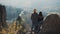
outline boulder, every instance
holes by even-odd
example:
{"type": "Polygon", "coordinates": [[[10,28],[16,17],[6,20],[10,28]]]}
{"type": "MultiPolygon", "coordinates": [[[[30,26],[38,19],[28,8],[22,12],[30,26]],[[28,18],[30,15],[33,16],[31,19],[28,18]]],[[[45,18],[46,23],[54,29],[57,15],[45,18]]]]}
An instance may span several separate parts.
{"type": "Polygon", "coordinates": [[[47,16],[43,23],[42,28],[42,33],[47,34],[59,34],[60,32],[60,19],[59,15],[55,14],[50,14],[52,15],[47,16]]]}

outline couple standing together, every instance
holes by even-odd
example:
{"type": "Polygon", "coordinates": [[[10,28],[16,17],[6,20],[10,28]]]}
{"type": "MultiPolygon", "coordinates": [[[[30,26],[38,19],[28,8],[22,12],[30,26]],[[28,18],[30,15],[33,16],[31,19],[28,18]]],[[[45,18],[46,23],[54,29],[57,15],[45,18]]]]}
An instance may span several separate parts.
{"type": "Polygon", "coordinates": [[[42,25],[43,17],[42,12],[39,12],[39,15],[36,11],[36,9],[34,9],[34,14],[33,12],[31,16],[32,24],[31,30],[37,32],[40,31],[40,26],[42,25]],[[35,30],[33,30],[33,29],[34,29],[35,30]]]}

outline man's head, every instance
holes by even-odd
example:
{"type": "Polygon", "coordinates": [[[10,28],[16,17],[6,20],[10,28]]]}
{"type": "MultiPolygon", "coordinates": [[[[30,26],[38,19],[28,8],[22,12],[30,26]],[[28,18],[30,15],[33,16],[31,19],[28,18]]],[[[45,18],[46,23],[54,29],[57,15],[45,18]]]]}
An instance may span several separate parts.
{"type": "Polygon", "coordinates": [[[34,13],[36,13],[36,9],[34,9],[34,13]]]}

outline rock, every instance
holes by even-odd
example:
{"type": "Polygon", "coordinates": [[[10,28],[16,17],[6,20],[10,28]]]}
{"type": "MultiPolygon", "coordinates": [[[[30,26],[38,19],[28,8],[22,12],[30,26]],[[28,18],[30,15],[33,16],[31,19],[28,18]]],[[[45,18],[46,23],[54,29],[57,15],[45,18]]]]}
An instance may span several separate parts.
{"type": "Polygon", "coordinates": [[[6,19],[6,10],[5,6],[1,5],[0,6],[0,34],[2,34],[2,29],[3,29],[7,30],[7,26],[6,19]]]}
{"type": "Polygon", "coordinates": [[[56,14],[52,14],[48,16],[47,17],[44,21],[42,27],[42,33],[47,34],[56,34],[60,33],[60,19],[59,15],[56,14]]]}

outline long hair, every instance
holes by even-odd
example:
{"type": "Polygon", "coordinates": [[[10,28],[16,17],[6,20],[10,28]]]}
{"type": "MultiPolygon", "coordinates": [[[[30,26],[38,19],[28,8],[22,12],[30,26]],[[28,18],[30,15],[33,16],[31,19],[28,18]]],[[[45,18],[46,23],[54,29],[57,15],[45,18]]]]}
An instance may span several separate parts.
{"type": "Polygon", "coordinates": [[[41,11],[40,13],[39,11],[39,16],[43,16],[41,11]]]}

